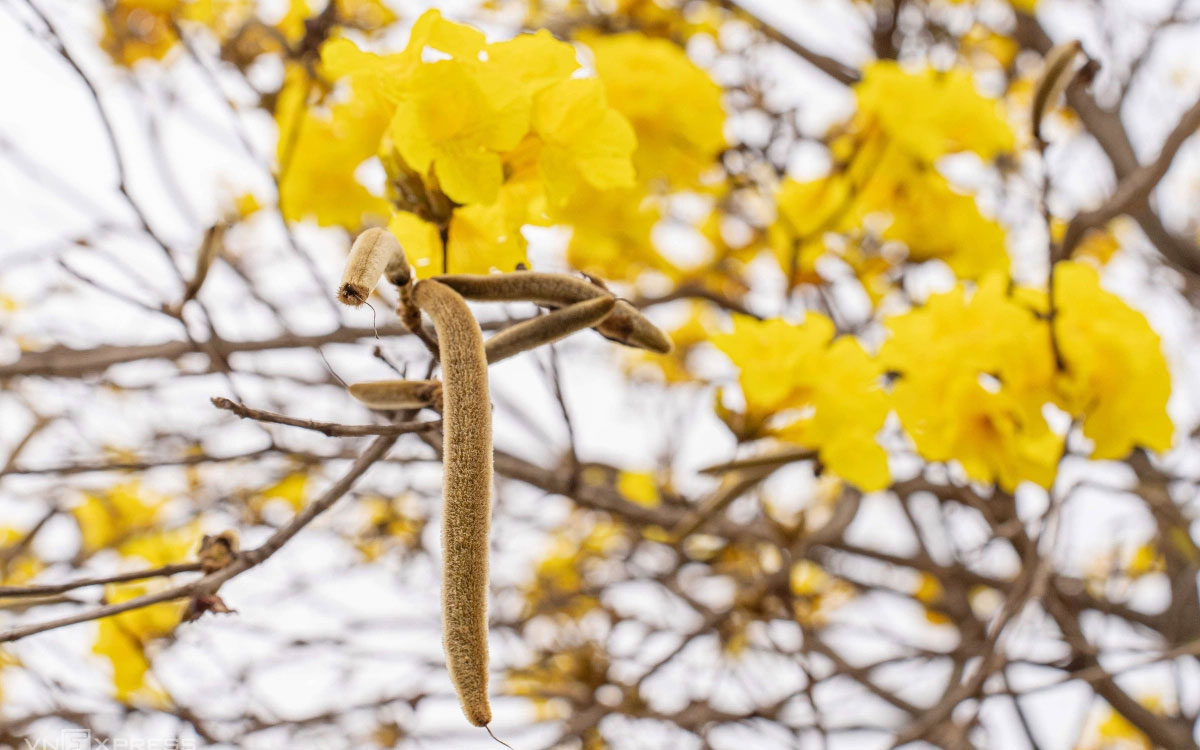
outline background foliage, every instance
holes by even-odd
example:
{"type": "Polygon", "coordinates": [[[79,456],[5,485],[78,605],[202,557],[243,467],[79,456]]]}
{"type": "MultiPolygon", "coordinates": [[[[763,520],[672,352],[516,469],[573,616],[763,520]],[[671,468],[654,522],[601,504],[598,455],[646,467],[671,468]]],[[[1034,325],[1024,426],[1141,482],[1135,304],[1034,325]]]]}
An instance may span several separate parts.
{"type": "MultiPolygon", "coordinates": [[[[1196,163],[1199,3],[1102,0],[497,1],[420,7],[377,0],[107,0],[101,3],[4,0],[0,20],[7,63],[0,140],[6,225],[0,286],[0,743],[17,746],[79,727],[94,736],[235,747],[487,747],[493,740],[463,722],[441,658],[438,611],[440,471],[437,414],[370,413],[345,393],[346,382],[430,373],[429,352],[393,316],[390,289],[348,313],[332,297],[352,236],[384,225],[402,242],[420,277],[534,268],[599,278],[671,334],[674,352],[651,355],[584,333],[492,368],[496,483],[491,616],[494,731],[517,747],[684,747],[1197,748],[1200,553],[1190,532],[1197,484],[1197,302],[1200,298],[1200,223],[1196,163]],[[1079,74],[1033,125],[1050,48],[1080,38],[1079,74]]],[[[486,332],[538,313],[533,305],[476,306],[486,332]]]]}

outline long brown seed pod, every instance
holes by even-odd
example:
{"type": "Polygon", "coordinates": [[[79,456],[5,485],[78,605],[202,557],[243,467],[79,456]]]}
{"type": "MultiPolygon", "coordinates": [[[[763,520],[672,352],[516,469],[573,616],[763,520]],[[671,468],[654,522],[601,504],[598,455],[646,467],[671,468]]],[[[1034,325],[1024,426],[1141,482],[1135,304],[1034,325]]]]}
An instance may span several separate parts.
{"type": "Polygon", "coordinates": [[[338,300],[347,305],[358,306],[365,302],[396,255],[404,255],[395,237],[382,228],[371,228],[361,233],[354,241],[337,294],[338,300]]]}
{"type": "Polygon", "coordinates": [[[1042,141],[1041,126],[1046,114],[1053,108],[1076,74],[1075,62],[1082,49],[1081,42],[1077,40],[1056,45],[1045,55],[1042,72],[1036,84],[1032,107],[1031,122],[1034,136],[1038,141],[1042,141]]]}
{"type": "MultiPolygon", "coordinates": [[[[529,301],[556,308],[611,294],[606,290],[588,281],[564,274],[526,271],[486,275],[449,275],[437,277],[439,281],[451,287],[465,298],[483,301],[529,301]]],[[[669,337],[656,327],[633,306],[624,300],[618,300],[612,312],[596,328],[604,336],[620,343],[667,354],[673,347],[669,337]]]]}
{"type": "Polygon", "coordinates": [[[610,296],[603,296],[570,305],[511,326],[497,333],[486,341],[485,348],[488,363],[493,364],[524,351],[558,340],[575,332],[598,324],[614,310],[617,300],[610,296]]]}
{"type": "Polygon", "coordinates": [[[438,338],[443,379],[444,487],[442,606],[445,648],[450,675],[468,721],[483,727],[492,720],[488,696],[488,675],[487,614],[490,500],[493,456],[487,364],[481,329],[464,300],[449,287],[433,280],[419,281],[413,292],[416,304],[432,318],[438,338]]]}
{"type": "Polygon", "coordinates": [[[442,386],[439,380],[385,380],[356,383],[349,385],[348,390],[351,395],[369,408],[380,410],[416,409],[428,407],[440,408],[442,399],[442,386]]]}

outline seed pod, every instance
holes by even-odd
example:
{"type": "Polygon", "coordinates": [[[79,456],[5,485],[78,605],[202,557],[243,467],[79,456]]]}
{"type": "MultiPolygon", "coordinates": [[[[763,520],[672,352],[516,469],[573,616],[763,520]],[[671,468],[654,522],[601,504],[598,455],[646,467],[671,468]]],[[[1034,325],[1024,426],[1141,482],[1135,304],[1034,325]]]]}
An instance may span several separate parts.
{"type": "Polygon", "coordinates": [[[492,449],[491,419],[486,358],[481,329],[464,300],[449,287],[432,279],[418,282],[413,293],[416,304],[432,318],[438,338],[443,378],[444,486],[442,595],[444,643],[450,675],[467,718],[476,726],[485,726],[491,719],[488,691],[487,603],[492,449]]]}
{"type": "Polygon", "coordinates": [[[397,253],[402,254],[398,241],[384,229],[372,228],[361,233],[354,241],[337,295],[342,303],[353,306],[358,306],[365,302],[397,253]]]}
{"type": "Polygon", "coordinates": [[[1041,128],[1042,122],[1048,112],[1053,108],[1076,74],[1076,61],[1083,48],[1080,41],[1076,40],[1055,46],[1045,55],[1042,72],[1036,84],[1033,101],[1031,119],[1034,137],[1042,142],[1041,128]]]}
{"type": "Polygon", "coordinates": [[[549,313],[511,326],[497,333],[486,341],[485,348],[488,363],[492,364],[522,352],[560,339],[582,329],[591,327],[599,323],[612,312],[617,302],[612,296],[604,296],[569,305],[549,313]]]}
{"type": "Polygon", "coordinates": [[[369,408],[382,410],[418,409],[432,406],[438,408],[442,399],[442,391],[441,382],[434,380],[385,380],[350,384],[347,389],[351,395],[369,408]]]}
{"type": "MultiPolygon", "coordinates": [[[[589,299],[609,295],[608,291],[590,282],[569,275],[527,271],[503,274],[483,275],[450,275],[437,277],[440,282],[449,286],[466,298],[484,301],[529,301],[542,305],[558,308],[589,299]]],[[[612,312],[596,328],[604,336],[619,343],[667,354],[672,348],[672,341],[630,304],[619,299],[612,312]]]]}
{"type": "Polygon", "coordinates": [[[206,233],[201,247],[198,253],[192,278],[187,283],[181,300],[175,307],[176,311],[198,294],[207,276],[213,261],[224,251],[224,239],[227,227],[222,221],[210,227],[206,233]]]}
{"type": "Polygon", "coordinates": [[[437,277],[438,281],[452,288],[465,298],[482,301],[529,301],[544,305],[558,307],[608,294],[606,290],[586,280],[565,274],[525,271],[501,274],[467,274],[445,275],[437,277]]]}

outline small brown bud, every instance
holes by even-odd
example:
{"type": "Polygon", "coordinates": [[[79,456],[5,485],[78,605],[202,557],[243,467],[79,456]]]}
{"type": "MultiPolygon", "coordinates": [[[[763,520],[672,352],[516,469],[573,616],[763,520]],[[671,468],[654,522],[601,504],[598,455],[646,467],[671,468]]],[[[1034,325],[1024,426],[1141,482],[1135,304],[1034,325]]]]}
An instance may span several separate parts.
{"type": "Polygon", "coordinates": [[[206,574],[220,570],[233,562],[239,549],[239,540],[237,532],[231,529],[216,535],[205,535],[202,539],[199,551],[199,557],[202,571],[206,574]]]}

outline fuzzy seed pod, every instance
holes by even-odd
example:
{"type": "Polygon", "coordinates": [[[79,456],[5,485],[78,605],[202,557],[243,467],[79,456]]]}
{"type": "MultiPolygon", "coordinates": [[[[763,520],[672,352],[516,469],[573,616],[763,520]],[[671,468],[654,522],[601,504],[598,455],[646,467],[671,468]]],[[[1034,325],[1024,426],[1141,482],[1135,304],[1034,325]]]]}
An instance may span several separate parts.
{"type": "MultiPolygon", "coordinates": [[[[556,308],[610,294],[607,290],[586,280],[563,274],[525,271],[504,274],[484,275],[450,275],[437,277],[439,281],[456,290],[465,298],[484,301],[530,301],[538,304],[556,308]]],[[[618,300],[612,312],[596,328],[604,336],[619,343],[667,354],[672,348],[672,340],[625,300],[618,300]]]]}
{"type": "Polygon", "coordinates": [[[352,396],[371,409],[385,410],[418,409],[428,407],[440,407],[442,388],[440,382],[435,380],[385,380],[350,384],[347,389],[352,396]]]}
{"type": "Polygon", "coordinates": [[[560,339],[582,329],[591,327],[599,323],[613,311],[618,300],[610,296],[603,296],[570,305],[504,329],[487,340],[485,347],[488,363],[492,364],[517,354],[560,339]]]}
{"type": "Polygon", "coordinates": [[[1082,43],[1077,40],[1056,45],[1045,55],[1042,72],[1035,88],[1031,118],[1034,137],[1042,142],[1041,128],[1042,122],[1048,112],[1055,107],[1059,98],[1076,75],[1076,60],[1082,50],[1082,43]]]}
{"type": "Polygon", "coordinates": [[[384,229],[372,228],[361,233],[354,241],[345,269],[342,281],[337,294],[339,301],[350,306],[358,306],[364,303],[397,253],[402,254],[399,244],[395,238],[384,229]]]}
{"type": "Polygon", "coordinates": [[[444,484],[442,605],[445,648],[450,675],[467,718],[476,726],[484,726],[492,720],[488,696],[488,638],[487,615],[489,538],[493,454],[487,364],[481,329],[464,300],[449,287],[431,279],[418,282],[413,293],[416,304],[432,318],[438,338],[443,379],[444,484]]]}

